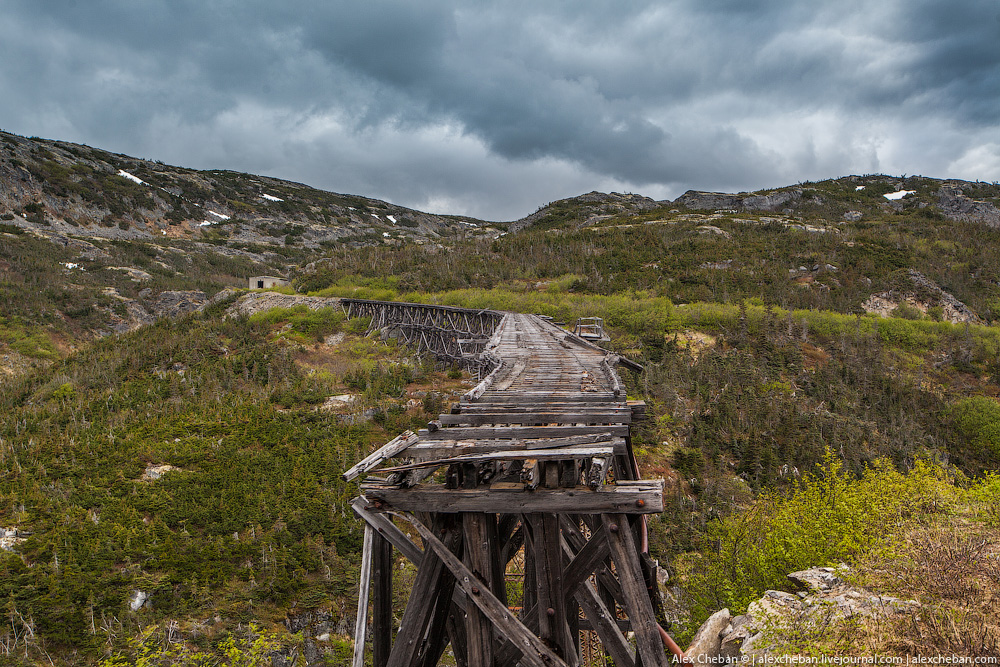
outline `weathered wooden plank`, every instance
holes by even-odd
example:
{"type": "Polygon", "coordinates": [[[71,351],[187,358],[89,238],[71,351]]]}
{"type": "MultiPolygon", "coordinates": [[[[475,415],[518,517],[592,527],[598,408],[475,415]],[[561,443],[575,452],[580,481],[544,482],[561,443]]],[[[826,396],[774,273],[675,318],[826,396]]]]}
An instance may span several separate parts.
{"type": "Polygon", "coordinates": [[[352,667],[364,667],[364,648],[366,643],[368,602],[372,570],[372,559],[374,532],[371,526],[366,524],[363,541],[362,560],[359,587],[359,596],[355,630],[355,641],[352,667]]]}
{"type": "Polygon", "coordinates": [[[599,446],[581,446],[541,450],[527,450],[523,449],[473,454],[464,454],[447,458],[420,461],[415,463],[383,468],[379,472],[393,472],[406,471],[430,466],[437,467],[458,463],[479,463],[491,461],[521,460],[529,456],[535,459],[548,459],[552,460],[569,459],[581,459],[606,456],[610,458],[614,453],[614,447],[610,444],[599,446]]]}
{"type": "Polygon", "coordinates": [[[342,479],[346,481],[352,480],[358,476],[379,465],[386,460],[397,456],[411,445],[415,444],[418,440],[418,436],[411,431],[405,431],[368,456],[363,460],[342,474],[342,479]]]}
{"type": "Polygon", "coordinates": [[[411,523],[425,541],[427,545],[449,569],[470,600],[522,651],[522,664],[538,667],[568,667],[568,665],[517,619],[512,613],[489,589],[485,589],[475,574],[456,557],[449,548],[421,523],[413,520],[405,515],[397,514],[396,516],[411,523]]]}
{"type": "Polygon", "coordinates": [[[529,513],[534,512],[563,513],[615,513],[642,514],[663,512],[662,480],[652,480],[647,487],[634,486],[622,487],[607,485],[596,490],[583,487],[568,489],[537,489],[533,491],[492,490],[488,488],[466,489],[451,489],[421,485],[406,489],[362,487],[368,499],[381,501],[386,508],[407,511],[426,511],[450,513],[463,512],[529,513]]]}
{"type": "Polygon", "coordinates": [[[630,532],[627,515],[622,514],[609,514],[603,517],[603,523],[608,535],[609,544],[625,600],[626,613],[629,617],[636,640],[636,645],[644,667],[668,667],[668,662],[652,606],[642,573],[635,543],[630,532]]]}
{"type": "Polygon", "coordinates": [[[393,551],[392,544],[370,525],[366,525],[366,531],[371,530],[373,534],[373,555],[372,559],[373,599],[372,645],[373,667],[385,667],[391,650],[393,633],[392,620],[392,605],[393,551]]]}
{"type": "Polygon", "coordinates": [[[562,549],[560,539],[559,518],[553,514],[532,514],[528,517],[534,537],[534,547],[532,555],[534,561],[536,576],[539,634],[542,640],[557,648],[558,652],[569,665],[579,665],[576,644],[571,637],[567,620],[565,590],[562,578],[563,570],[562,549]]]}
{"type": "MultiPolygon", "coordinates": [[[[452,573],[445,565],[437,551],[427,550],[424,555],[418,570],[397,636],[388,661],[388,667],[410,667],[421,662],[419,655],[425,644],[423,640],[429,626],[433,626],[443,607],[438,604],[438,593],[448,586],[448,579],[454,580],[452,573]]],[[[445,526],[444,535],[447,546],[435,537],[433,539],[441,545],[441,549],[448,553],[460,544],[461,532],[445,526]]],[[[429,530],[417,521],[402,517],[432,536],[429,530]]]]}
{"type": "Polygon", "coordinates": [[[582,412],[563,413],[553,412],[525,412],[519,413],[497,412],[488,412],[465,414],[441,414],[437,421],[446,426],[454,425],[471,426],[477,426],[495,424],[530,424],[537,425],[560,424],[629,424],[632,419],[632,412],[623,410],[618,412],[601,411],[587,414],[582,412]]]}
{"type": "Polygon", "coordinates": [[[609,412],[613,413],[627,411],[627,402],[609,397],[606,401],[582,403],[577,401],[551,401],[541,405],[528,404],[524,405],[511,404],[503,402],[492,402],[487,399],[472,403],[459,403],[456,408],[459,412],[454,412],[450,414],[507,413],[544,413],[573,412],[583,414],[609,412]]]}
{"type": "Polygon", "coordinates": [[[603,527],[594,533],[586,544],[574,554],[567,541],[566,547],[568,554],[572,559],[565,569],[564,578],[564,586],[569,593],[574,592],[579,585],[590,577],[597,567],[605,561],[610,553],[610,547],[607,541],[607,537],[603,527]]]}
{"type": "Polygon", "coordinates": [[[588,435],[532,440],[447,440],[420,442],[407,449],[407,457],[417,461],[424,461],[471,454],[521,450],[533,452],[550,449],[589,445],[604,445],[609,444],[613,447],[615,456],[622,456],[628,453],[624,438],[616,438],[607,433],[598,433],[592,435],[588,435]]]}
{"type": "MultiPolygon", "coordinates": [[[[494,521],[494,516],[481,513],[467,513],[462,515],[465,538],[465,552],[468,565],[478,579],[490,590],[496,592],[496,583],[493,579],[493,562],[495,556],[488,523],[494,521]]],[[[469,609],[466,616],[467,653],[469,667],[493,667],[493,642],[492,625],[487,617],[476,609],[469,609]]]]}
{"type": "Polygon", "coordinates": [[[409,560],[419,566],[423,558],[423,549],[413,543],[405,533],[401,530],[384,514],[373,511],[368,508],[369,501],[365,496],[355,498],[350,502],[355,513],[387,540],[409,560]]]}
{"type": "Polygon", "coordinates": [[[606,433],[616,437],[626,437],[629,433],[629,425],[599,425],[589,426],[562,425],[558,426],[491,426],[442,428],[433,432],[422,428],[418,434],[423,441],[442,440],[514,439],[540,439],[606,433]]]}
{"type": "Polygon", "coordinates": [[[515,393],[507,394],[503,392],[487,393],[488,400],[495,405],[532,405],[536,408],[551,409],[547,403],[564,403],[573,402],[578,404],[583,403],[603,404],[615,401],[615,395],[611,392],[586,392],[569,390],[560,392],[544,391],[523,391],[519,390],[515,393]]]}
{"type": "Polygon", "coordinates": [[[620,628],[614,615],[603,602],[593,584],[589,581],[585,581],[576,589],[573,596],[583,609],[584,614],[590,625],[598,634],[604,648],[611,656],[615,663],[616,667],[634,667],[636,662],[634,653],[620,628]]]}

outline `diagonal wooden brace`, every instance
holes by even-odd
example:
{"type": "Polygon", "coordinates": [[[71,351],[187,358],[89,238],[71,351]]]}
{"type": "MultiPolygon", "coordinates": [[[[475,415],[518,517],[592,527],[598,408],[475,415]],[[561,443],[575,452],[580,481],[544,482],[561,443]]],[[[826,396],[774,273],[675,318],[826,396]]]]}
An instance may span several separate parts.
{"type": "Polygon", "coordinates": [[[406,515],[391,512],[397,517],[410,522],[425,541],[427,545],[454,575],[458,585],[463,589],[466,595],[495,626],[504,634],[522,651],[522,664],[537,667],[567,667],[566,663],[520,622],[506,606],[490,592],[486,585],[429,530],[419,522],[406,515]]]}

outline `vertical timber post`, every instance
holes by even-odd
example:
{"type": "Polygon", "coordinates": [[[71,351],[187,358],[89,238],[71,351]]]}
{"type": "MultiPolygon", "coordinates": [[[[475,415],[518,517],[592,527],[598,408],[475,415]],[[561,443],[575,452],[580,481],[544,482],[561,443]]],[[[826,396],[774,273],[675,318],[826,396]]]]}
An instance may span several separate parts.
{"type": "Polygon", "coordinates": [[[359,598],[355,630],[355,641],[352,667],[363,667],[364,659],[364,650],[366,641],[368,601],[372,570],[372,556],[374,531],[370,525],[366,523],[365,528],[359,588],[359,598]]]}
{"type": "Polygon", "coordinates": [[[380,535],[375,534],[373,548],[373,583],[374,587],[373,598],[373,667],[383,667],[387,664],[392,642],[392,589],[393,567],[393,548],[390,542],[380,535]]]}

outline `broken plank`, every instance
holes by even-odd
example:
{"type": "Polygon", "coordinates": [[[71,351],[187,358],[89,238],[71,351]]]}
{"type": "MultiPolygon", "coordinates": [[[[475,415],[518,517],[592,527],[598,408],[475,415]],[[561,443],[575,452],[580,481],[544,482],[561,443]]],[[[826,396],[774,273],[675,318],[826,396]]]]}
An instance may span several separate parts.
{"type": "Polygon", "coordinates": [[[605,445],[580,446],[539,450],[508,450],[488,453],[468,454],[433,460],[429,460],[381,469],[382,472],[393,472],[404,471],[432,466],[436,467],[457,463],[475,463],[504,460],[520,460],[528,456],[537,459],[580,459],[613,455],[614,447],[609,443],[605,445]]]}
{"type": "Polygon", "coordinates": [[[418,441],[418,436],[411,431],[407,431],[394,438],[360,462],[342,474],[342,480],[351,481],[358,476],[379,465],[384,461],[396,456],[418,441]]]}

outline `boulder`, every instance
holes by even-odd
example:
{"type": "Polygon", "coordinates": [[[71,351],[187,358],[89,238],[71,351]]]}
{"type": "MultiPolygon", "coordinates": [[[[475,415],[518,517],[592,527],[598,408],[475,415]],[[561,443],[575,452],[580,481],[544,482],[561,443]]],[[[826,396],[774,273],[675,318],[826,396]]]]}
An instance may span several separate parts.
{"type": "Polygon", "coordinates": [[[724,608],[711,616],[699,629],[695,635],[689,648],[685,653],[690,658],[694,660],[696,664],[703,664],[710,661],[719,655],[723,639],[723,634],[730,625],[731,616],[728,609],[724,608]]]}

